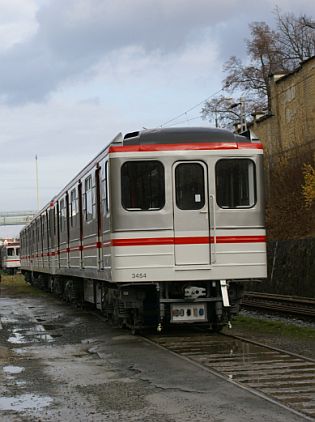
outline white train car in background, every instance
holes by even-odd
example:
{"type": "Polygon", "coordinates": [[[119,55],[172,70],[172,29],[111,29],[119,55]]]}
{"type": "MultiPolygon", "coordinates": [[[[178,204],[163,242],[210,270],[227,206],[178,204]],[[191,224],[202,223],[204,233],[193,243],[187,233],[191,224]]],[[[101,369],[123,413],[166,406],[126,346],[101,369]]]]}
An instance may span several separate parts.
{"type": "Polygon", "coordinates": [[[6,239],[0,247],[1,265],[1,269],[7,273],[12,275],[19,271],[21,267],[20,256],[20,241],[13,239],[6,239]]]}
{"type": "Polygon", "coordinates": [[[22,270],[27,280],[57,292],[69,301],[82,300],[92,303],[109,318],[134,330],[149,325],[156,325],[159,330],[169,324],[208,324],[214,329],[220,329],[238,311],[244,285],[248,280],[266,277],[266,237],[264,223],[263,182],[263,150],[261,144],[224,130],[205,128],[150,129],[131,133],[109,145],[76,176],[21,232],[22,270]]]}

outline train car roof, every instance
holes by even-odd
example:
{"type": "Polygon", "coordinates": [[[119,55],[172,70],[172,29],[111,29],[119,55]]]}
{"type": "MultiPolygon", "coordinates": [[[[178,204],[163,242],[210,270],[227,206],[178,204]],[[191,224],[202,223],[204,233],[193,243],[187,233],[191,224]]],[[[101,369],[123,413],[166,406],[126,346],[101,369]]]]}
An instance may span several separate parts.
{"type": "Polygon", "coordinates": [[[111,145],[134,145],[167,144],[183,144],[187,143],[191,144],[195,143],[230,142],[255,143],[244,136],[238,135],[224,129],[204,127],[182,127],[178,128],[164,128],[146,129],[142,131],[137,131],[128,133],[123,137],[121,132],[77,174],[58,194],[53,197],[51,201],[42,208],[31,221],[21,231],[25,230],[32,223],[53,203],[76,181],[80,179],[81,177],[96,160],[105,155],[111,145]]]}
{"type": "Polygon", "coordinates": [[[157,144],[201,143],[222,142],[247,142],[251,143],[251,140],[243,136],[235,134],[227,130],[217,128],[197,127],[188,127],[184,128],[166,128],[150,129],[141,131],[133,132],[126,134],[123,141],[123,145],[134,145],[157,144]]]}

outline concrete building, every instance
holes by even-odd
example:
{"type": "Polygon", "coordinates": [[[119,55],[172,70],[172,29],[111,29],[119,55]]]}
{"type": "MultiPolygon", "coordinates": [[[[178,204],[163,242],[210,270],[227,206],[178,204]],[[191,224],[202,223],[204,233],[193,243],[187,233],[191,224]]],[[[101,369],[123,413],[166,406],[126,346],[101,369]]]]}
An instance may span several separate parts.
{"type": "Polygon", "coordinates": [[[287,75],[272,75],[271,80],[271,113],[267,115],[256,115],[253,122],[249,126],[260,139],[264,146],[265,156],[265,185],[267,209],[267,223],[269,239],[289,239],[315,236],[315,204],[307,206],[303,188],[305,184],[305,165],[315,166],[315,56],[302,62],[297,69],[287,75]]]}
{"type": "Polygon", "coordinates": [[[262,141],[264,145],[266,154],[271,155],[277,154],[301,147],[303,149],[307,148],[315,153],[315,56],[306,60],[294,71],[285,75],[273,75],[271,78],[271,100],[272,112],[268,115],[258,115],[254,116],[254,121],[250,126],[262,141]]]}

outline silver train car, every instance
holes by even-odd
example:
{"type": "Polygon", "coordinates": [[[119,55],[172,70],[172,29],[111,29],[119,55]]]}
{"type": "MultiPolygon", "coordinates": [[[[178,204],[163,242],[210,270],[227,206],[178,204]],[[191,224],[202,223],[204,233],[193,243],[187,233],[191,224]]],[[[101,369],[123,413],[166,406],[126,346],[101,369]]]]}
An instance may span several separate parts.
{"type": "Polygon", "coordinates": [[[159,331],[170,324],[206,324],[218,331],[238,312],[244,285],[248,280],[266,277],[266,237],[264,223],[263,184],[263,150],[261,144],[224,130],[205,128],[169,128],[133,132],[117,138],[86,166],[21,232],[21,267],[27,281],[39,285],[63,296],[66,301],[89,301],[109,319],[122,326],[128,326],[134,331],[145,326],[156,326],[159,331]]]}
{"type": "Polygon", "coordinates": [[[12,275],[19,271],[21,267],[20,256],[20,242],[17,240],[5,240],[2,246],[0,246],[0,268],[5,272],[12,275]]]}

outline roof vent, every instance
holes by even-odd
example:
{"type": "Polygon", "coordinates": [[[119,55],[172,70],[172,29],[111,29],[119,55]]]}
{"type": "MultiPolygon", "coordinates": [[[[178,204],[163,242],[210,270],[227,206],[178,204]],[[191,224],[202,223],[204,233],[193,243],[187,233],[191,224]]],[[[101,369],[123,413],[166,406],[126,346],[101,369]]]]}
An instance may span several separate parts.
{"type": "Polygon", "coordinates": [[[140,131],[139,133],[139,131],[134,131],[136,132],[131,132],[126,134],[124,137],[124,139],[127,139],[139,136],[140,131]]]}

